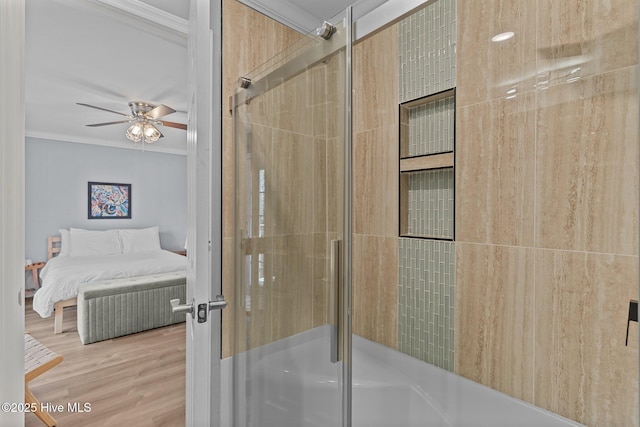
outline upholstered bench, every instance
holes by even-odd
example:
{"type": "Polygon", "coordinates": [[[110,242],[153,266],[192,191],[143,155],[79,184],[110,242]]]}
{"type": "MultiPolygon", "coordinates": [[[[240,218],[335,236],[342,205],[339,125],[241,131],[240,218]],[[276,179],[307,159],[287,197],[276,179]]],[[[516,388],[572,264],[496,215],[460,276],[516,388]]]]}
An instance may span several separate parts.
{"type": "Polygon", "coordinates": [[[183,304],[186,298],[186,276],[184,272],[175,272],[152,275],[124,278],[81,284],[79,288],[77,299],[77,328],[82,344],[88,344],[186,321],[184,313],[172,313],[170,299],[179,299],[183,304]]]}

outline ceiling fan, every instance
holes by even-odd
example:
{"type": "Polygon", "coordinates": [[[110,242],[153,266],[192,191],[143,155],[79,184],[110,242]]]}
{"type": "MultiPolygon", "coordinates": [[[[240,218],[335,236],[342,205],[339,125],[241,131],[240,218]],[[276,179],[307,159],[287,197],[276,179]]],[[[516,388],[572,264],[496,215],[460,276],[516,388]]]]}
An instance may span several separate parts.
{"type": "Polygon", "coordinates": [[[126,117],[126,119],[117,121],[91,124],[85,125],[91,127],[96,127],[124,123],[133,123],[127,130],[126,135],[128,139],[134,142],[140,142],[153,143],[163,136],[156,126],[166,126],[184,130],[188,129],[186,124],[161,120],[161,117],[174,113],[175,110],[163,104],[157,105],[139,101],[133,101],[128,103],[131,110],[131,114],[127,114],[88,104],[82,103],[76,103],[78,105],[114,113],[126,117]]]}

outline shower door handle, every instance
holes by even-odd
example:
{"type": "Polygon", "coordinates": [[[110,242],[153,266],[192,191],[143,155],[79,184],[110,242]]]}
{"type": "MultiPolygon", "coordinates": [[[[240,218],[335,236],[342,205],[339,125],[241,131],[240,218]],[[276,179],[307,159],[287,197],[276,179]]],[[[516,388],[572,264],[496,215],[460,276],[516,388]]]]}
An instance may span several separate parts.
{"type": "Polygon", "coordinates": [[[342,255],[341,251],[342,247],[342,240],[332,240],[330,251],[330,285],[331,290],[330,311],[331,337],[331,362],[336,363],[342,360],[342,340],[343,336],[342,329],[342,312],[341,308],[342,296],[342,255]]]}

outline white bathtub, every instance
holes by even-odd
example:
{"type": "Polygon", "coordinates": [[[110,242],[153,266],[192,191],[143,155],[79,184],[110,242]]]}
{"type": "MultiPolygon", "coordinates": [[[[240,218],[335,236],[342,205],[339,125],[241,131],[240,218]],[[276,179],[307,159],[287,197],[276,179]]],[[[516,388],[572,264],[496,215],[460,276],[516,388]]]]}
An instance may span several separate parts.
{"type": "MultiPolygon", "coordinates": [[[[354,335],[353,340],[353,398],[352,427],[556,427],[583,426],[564,418],[383,346],[354,335]]],[[[236,359],[242,395],[249,395],[248,402],[240,412],[236,425],[258,427],[335,427],[340,425],[340,417],[335,408],[341,408],[339,390],[341,386],[336,380],[341,365],[329,362],[329,328],[321,327],[242,354],[236,359]],[[252,381],[244,381],[248,370],[252,381]]],[[[228,416],[231,410],[230,391],[224,394],[223,426],[231,426],[228,416]]],[[[223,360],[223,380],[230,386],[232,359],[223,360]]]]}

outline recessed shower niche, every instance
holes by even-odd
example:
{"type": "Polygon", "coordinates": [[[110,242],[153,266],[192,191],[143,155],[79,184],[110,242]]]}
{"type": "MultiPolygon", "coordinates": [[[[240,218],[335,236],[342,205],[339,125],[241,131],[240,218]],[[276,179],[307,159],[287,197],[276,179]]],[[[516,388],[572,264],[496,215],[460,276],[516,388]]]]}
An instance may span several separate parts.
{"type": "Polygon", "coordinates": [[[400,237],[418,237],[449,240],[454,240],[454,196],[455,88],[400,104],[400,237]]]}

